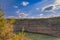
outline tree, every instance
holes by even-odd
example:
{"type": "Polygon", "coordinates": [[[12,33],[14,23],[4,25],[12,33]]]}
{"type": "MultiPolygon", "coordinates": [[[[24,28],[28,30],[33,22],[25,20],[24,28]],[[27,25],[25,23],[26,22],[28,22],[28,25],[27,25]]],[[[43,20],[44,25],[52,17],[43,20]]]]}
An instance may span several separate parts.
{"type": "Polygon", "coordinates": [[[4,13],[0,12],[0,40],[8,40],[12,39],[13,35],[14,37],[13,32],[13,27],[14,26],[11,24],[15,22],[11,19],[9,23],[6,18],[3,18],[3,14],[4,13]]]}
{"type": "MultiPolygon", "coordinates": [[[[18,34],[18,35],[13,32],[14,25],[13,25],[15,21],[12,17],[10,20],[9,20],[3,17],[4,16],[2,12],[0,10],[0,40],[24,40],[24,38],[25,38],[23,34],[24,34],[24,27],[22,28],[22,32],[18,34]]],[[[28,40],[29,40],[29,39],[28,38],[28,40]]]]}

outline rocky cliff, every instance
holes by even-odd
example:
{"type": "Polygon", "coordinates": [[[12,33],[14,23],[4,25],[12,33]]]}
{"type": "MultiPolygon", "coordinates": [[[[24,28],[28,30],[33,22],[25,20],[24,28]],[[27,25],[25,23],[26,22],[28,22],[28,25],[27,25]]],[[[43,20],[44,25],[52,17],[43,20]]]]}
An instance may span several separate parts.
{"type": "Polygon", "coordinates": [[[15,29],[14,27],[15,31],[20,31],[23,26],[24,26],[24,30],[28,32],[41,33],[50,35],[60,37],[60,17],[57,17],[53,18],[47,18],[43,19],[45,18],[39,19],[16,19],[15,24],[14,22],[15,25],[15,29]]]}

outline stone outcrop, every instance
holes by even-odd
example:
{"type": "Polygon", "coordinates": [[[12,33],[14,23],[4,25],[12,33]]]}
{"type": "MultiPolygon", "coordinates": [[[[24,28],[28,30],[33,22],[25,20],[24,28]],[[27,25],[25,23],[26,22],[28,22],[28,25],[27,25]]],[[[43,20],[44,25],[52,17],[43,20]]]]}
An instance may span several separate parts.
{"type": "Polygon", "coordinates": [[[17,19],[16,18],[15,25],[15,29],[14,27],[15,31],[20,31],[24,25],[24,27],[25,31],[29,32],[40,33],[46,34],[54,36],[60,37],[60,17],[56,18],[52,18],[42,19],[19,19],[21,20],[17,19]]]}

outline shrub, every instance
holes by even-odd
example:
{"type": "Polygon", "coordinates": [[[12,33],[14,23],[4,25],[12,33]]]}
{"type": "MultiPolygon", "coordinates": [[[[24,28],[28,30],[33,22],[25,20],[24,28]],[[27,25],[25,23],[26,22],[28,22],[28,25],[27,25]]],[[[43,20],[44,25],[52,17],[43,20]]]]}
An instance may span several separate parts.
{"type": "MultiPolygon", "coordinates": [[[[10,20],[9,21],[5,18],[3,18],[3,14],[1,12],[0,15],[0,40],[24,40],[25,36],[24,38],[24,27],[22,28],[22,32],[18,34],[18,35],[13,32],[14,25],[13,24],[15,20],[13,18],[10,20]]],[[[28,38],[28,40],[29,40],[29,39],[28,38]]]]}

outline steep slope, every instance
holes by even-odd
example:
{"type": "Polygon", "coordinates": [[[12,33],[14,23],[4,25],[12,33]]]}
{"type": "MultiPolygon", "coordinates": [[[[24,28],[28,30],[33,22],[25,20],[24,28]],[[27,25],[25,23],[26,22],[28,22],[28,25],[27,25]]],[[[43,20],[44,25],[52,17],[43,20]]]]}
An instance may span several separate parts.
{"type": "Polygon", "coordinates": [[[15,27],[14,30],[16,31],[20,31],[24,25],[24,27],[25,31],[29,32],[40,33],[46,34],[54,36],[60,37],[60,17],[57,17],[53,18],[48,18],[36,19],[16,19],[15,23],[15,27]]]}

